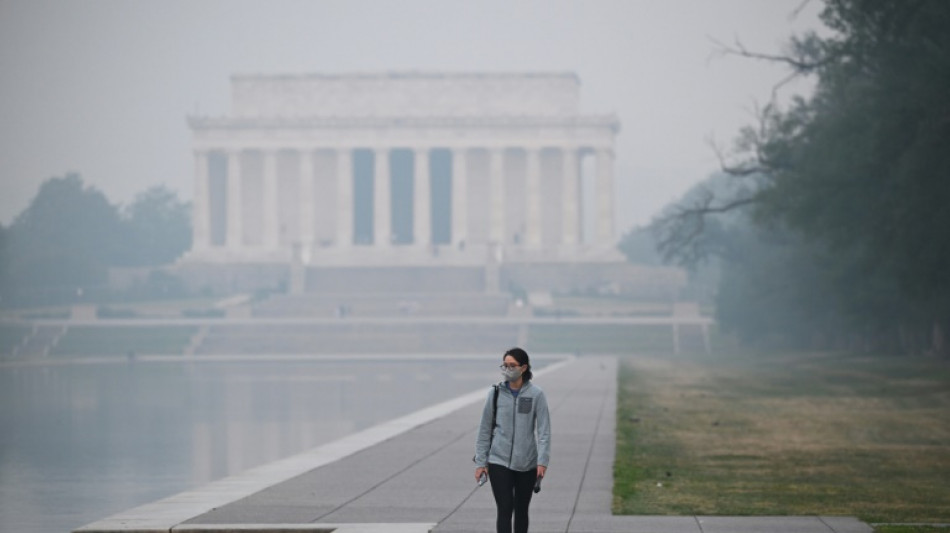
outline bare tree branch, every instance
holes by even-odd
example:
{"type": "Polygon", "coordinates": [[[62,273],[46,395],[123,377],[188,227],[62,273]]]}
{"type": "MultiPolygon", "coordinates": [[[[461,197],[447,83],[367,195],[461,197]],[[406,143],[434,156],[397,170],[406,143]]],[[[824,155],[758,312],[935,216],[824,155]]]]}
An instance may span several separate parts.
{"type": "Polygon", "coordinates": [[[811,3],[811,0],[803,0],[796,9],[792,11],[789,17],[791,19],[797,18],[808,4],[811,3]]]}
{"type": "MultiPolygon", "coordinates": [[[[756,177],[769,174],[774,170],[766,151],[766,141],[773,133],[776,104],[779,90],[794,80],[832,62],[835,57],[826,55],[817,55],[817,59],[811,60],[805,47],[789,54],[771,54],[749,51],[737,37],[733,46],[729,46],[710,38],[717,48],[716,53],[722,56],[730,55],[784,64],[791,68],[791,72],[772,87],[770,103],[763,108],[756,107],[754,114],[758,121],[757,128],[745,130],[736,149],[744,159],[734,163],[727,161],[726,152],[711,139],[706,140],[716,155],[722,172],[734,177],[756,177]]],[[[703,238],[708,228],[707,217],[738,210],[761,201],[761,196],[756,192],[740,194],[726,201],[717,202],[714,193],[708,189],[699,193],[689,205],[677,205],[651,223],[650,227],[660,251],[666,260],[674,259],[683,264],[694,264],[708,255],[710,246],[714,246],[715,237],[703,238]]],[[[803,0],[791,16],[798,16],[811,0],[803,0]]]]}
{"type": "Polygon", "coordinates": [[[737,38],[734,47],[730,47],[715,39],[711,38],[712,42],[718,46],[720,55],[735,55],[747,58],[787,64],[796,70],[795,76],[803,74],[811,71],[829,63],[831,58],[824,58],[818,61],[810,61],[785,55],[768,54],[749,51],[737,38]]]}
{"type": "Polygon", "coordinates": [[[779,90],[799,77],[802,74],[798,72],[792,72],[773,86],[771,94],[771,99],[773,102],[777,102],[778,94],[779,90]]]}
{"type": "Polygon", "coordinates": [[[707,218],[712,215],[730,212],[760,201],[756,195],[740,197],[715,206],[715,193],[706,189],[690,206],[676,206],[668,213],[654,220],[649,227],[656,240],[658,249],[666,261],[675,261],[684,265],[694,265],[709,255],[711,243],[703,237],[707,229],[707,218]]]}
{"type": "Polygon", "coordinates": [[[744,163],[737,166],[728,164],[722,148],[711,139],[707,139],[707,143],[716,155],[721,171],[732,176],[739,177],[753,176],[764,173],[768,170],[766,166],[760,164],[752,165],[748,163],[744,163]]]}
{"type": "Polygon", "coordinates": [[[738,208],[757,203],[760,199],[756,196],[751,196],[733,200],[724,204],[716,206],[705,206],[700,209],[698,208],[687,208],[683,210],[683,214],[688,216],[695,215],[706,215],[730,212],[738,208]]]}

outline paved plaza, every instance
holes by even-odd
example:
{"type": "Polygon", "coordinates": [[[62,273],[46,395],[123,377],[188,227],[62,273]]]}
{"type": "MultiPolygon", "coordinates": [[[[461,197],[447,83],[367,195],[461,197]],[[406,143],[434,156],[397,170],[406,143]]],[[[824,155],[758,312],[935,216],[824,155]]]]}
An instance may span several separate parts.
{"type": "MultiPolygon", "coordinates": [[[[476,488],[471,460],[480,412],[489,387],[287,459],[116,515],[80,529],[86,533],[97,531],[204,531],[399,532],[494,532],[494,504],[489,486],[476,488]]],[[[785,517],[620,516],[611,515],[616,407],[617,359],[610,357],[577,357],[541,370],[534,379],[547,393],[552,419],[552,461],[541,491],[531,504],[531,532],[641,533],[869,533],[873,529],[854,518],[807,516],[785,517]]]]}

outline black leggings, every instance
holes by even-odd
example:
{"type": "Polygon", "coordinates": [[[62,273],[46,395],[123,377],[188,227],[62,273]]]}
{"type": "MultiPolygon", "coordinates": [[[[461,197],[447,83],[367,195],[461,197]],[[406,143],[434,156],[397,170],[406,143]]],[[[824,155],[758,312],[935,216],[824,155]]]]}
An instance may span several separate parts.
{"type": "Polygon", "coordinates": [[[512,533],[512,514],[514,514],[514,527],[515,533],[527,533],[529,523],[528,510],[533,493],[533,489],[537,476],[537,469],[532,469],[525,472],[514,471],[499,465],[489,464],[488,469],[491,486],[497,509],[497,518],[496,527],[498,533],[512,533]]]}

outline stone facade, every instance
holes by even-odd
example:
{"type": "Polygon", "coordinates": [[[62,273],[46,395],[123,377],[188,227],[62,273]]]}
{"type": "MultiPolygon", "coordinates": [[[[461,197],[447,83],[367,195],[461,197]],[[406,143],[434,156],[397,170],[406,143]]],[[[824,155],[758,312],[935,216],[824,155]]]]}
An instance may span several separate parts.
{"type": "Polygon", "coordinates": [[[236,76],[232,78],[232,115],[225,117],[190,117],[195,158],[194,245],[186,260],[205,262],[295,262],[312,265],[448,265],[548,261],[616,260],[613,215],[613,145],[619,126],[616,116],[579,115],[579,80],[574,74],[451,74],[393,73],[356,75],[236,76]],[[587,243],[582,240],[583,205],[596,205],[595,226],[587,243]],[[588,202],[582,199],[582,179],[592,179],[595,198],[588,202]],[[593,175],[583,178],[583,159],[593,158],[593,175]]]}
{"type": "Polygon", "coordinates": [[[411,117],[448,118],[475,117],[572,117],[578,115],[579,81],[575,75],[520,74],[514,75],[494,74],[478,75],[406,73],[402,74],[259,76],[232,76],[232,112],[234,118],[264,119],[277,117],[292,118],[335,117],[343,118],[370,117],[406,118],[411,117]]]}

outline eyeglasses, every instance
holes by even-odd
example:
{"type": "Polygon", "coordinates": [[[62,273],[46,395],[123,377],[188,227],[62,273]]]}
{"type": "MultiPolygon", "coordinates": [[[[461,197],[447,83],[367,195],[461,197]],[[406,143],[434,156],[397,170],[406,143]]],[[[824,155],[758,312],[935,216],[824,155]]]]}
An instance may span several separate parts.
{"type": "Polygon", "coordinates": [[[513,364],[501,364],[499,368],[503,370],[506,369],[512,369],[520,367],[522,365],[515,363],[511,363],[513,364]]]}

